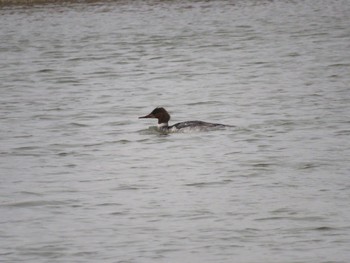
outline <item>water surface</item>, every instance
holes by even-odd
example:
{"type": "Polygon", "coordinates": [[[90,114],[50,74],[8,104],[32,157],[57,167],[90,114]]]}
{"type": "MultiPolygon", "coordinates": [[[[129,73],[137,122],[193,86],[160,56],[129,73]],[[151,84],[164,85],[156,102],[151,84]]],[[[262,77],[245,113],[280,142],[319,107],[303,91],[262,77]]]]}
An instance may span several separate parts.
{"type": "Polygon", "coordinates": [[[349,262],[350,216],[349,210],[350,184],[349,106],[350,102],[350,6],[347,1],[282,1],[100,1],[88,4],[56,4],[0,7],[0,121],[0,221],[0,255],[3,262],[296,262],[349,262]],[[148,113],[156,106],[164,106],[172,115],[172,123],[189,119],[233,124],[236,128],[207,132],[162,135],[155,131],[156,121],[136,119],[148,113]]]}

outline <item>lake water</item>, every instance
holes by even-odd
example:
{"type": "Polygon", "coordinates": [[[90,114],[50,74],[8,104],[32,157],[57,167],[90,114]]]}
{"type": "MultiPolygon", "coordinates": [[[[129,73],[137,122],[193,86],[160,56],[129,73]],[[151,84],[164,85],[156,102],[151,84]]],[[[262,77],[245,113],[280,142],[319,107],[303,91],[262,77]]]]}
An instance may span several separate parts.
{"type": "Polygon", "coordinates": [[[0,7],[0,254],[1,262],[220,262],[349,262],[350,258],[350,73],[350,3],[344,0],[276,1],[151,1],[105,1],[0,7]],[[160,134],[155,130],[156,120],[139,118],[157,106],[164,106],[172,115],[171,123],[189,120],[200,120],[235,125],[235,128],[206,132],[160,134]]]}

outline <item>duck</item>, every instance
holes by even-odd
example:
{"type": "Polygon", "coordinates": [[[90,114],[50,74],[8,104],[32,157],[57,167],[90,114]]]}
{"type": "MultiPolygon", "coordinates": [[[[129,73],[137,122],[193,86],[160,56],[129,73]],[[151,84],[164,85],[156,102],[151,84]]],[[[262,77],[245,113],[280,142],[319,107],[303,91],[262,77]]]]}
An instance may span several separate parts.
{"type": "Polygon", "coordinates": [[[230,127],[234,127],[235,126],[216,123],[213,123],[201,121],[190,121],[180,122],[169,126],[169,122],[171,117],[170,115],[165,108],[161,107],[156,107],[152,112],[147,115],[139,117],[139,119],[152,118],[158,119],[157,129],[162,132],[167,132],[165,133],[171,132],[192,131],[192,130],[197,131],[206,131],[210,130],[230,127]]]}

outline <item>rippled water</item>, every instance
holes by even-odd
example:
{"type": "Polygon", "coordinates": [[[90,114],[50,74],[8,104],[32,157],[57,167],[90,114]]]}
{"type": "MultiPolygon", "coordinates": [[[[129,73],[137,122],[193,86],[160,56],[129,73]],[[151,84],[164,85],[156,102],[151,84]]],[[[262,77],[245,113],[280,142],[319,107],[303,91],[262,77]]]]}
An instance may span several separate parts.
{"type": "Polygon", "coordinates": [[[0,262],[336,262],[348,262],[350,258],[350,164],[350,119],[350,6],[348,1],[238,1],[117,1],[82,4],[65,3],[60,5],[4,6],[0,8],[0,121],[0,221],[0,262]],[[155,120],[137,120],[157,106],[164,106],[172,115],[172,123],[187,120],[201,120],[235,125],[235,128],[216,131],[163,135],[154,130],[155,120]]]}

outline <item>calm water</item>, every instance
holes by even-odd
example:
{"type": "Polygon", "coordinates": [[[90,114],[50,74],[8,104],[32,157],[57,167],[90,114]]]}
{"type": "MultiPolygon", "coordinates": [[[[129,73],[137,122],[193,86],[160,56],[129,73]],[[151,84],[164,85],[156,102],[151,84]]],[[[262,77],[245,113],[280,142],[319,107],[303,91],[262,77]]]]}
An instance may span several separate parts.
{"type": "Polygon", "coordinates": [[[18,7],[1,7],[0,12],[0,250],[1,262],[301,262],[350,262],[350,118],[350,5],[348,1],[238,1],[124,1],[18,7]],[[155,132],[155,120],[137,120],[138,116],[147,115],[155,106],[165,106],[172,115],[172,121],[199,120],[231,124],[237,127],[218,131],[162,135],[155,132]]]}

